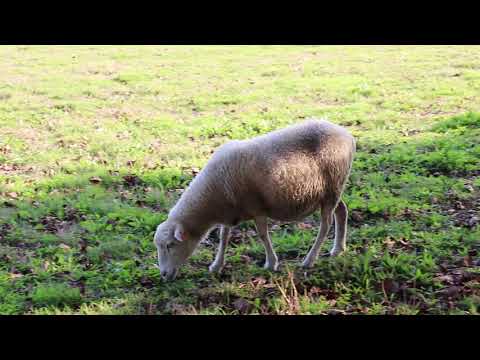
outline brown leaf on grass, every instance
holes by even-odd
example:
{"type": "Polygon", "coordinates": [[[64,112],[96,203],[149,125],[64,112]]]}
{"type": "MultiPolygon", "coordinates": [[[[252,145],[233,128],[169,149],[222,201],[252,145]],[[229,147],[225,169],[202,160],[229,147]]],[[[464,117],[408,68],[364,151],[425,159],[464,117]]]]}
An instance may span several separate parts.
{"type": "Polygon", "coordinates": [[[89,180],[92,184],[98,184],[102,182],[102,179],[101,178],[97,176],[92,176],[94,177],[90,177],[89,180]]]}
{"type": "Polygon", "coordinates": [[[149,151],[152,152],[158,151],[162,146],[162,142],[160,140],[156,139],[157,140],[152,141],[149,146],[149,151]]]}
{"type": "Polygon", "coordinates": [[[313,286],[310,290],[310,295],[320,294],[323,293],[322,289],[319,288],[315,286],[313,286]]]}
{"type": "Polygon", "coordinates": [[[333,307],[334,306],[337,304],[337,300],[335,299],[331,299],[327,301],[328,304],[333,307]]]}
{"type": "Polygon", "coordinates": [[[156,162],[148,160],[144,165],[147,169],[155,169],[159,166],[158,165],[156,162]]]}
{"type": "Polygon", "coordinates": [[[87,250],[88,243],[87,242],[85,239],[80,239],[78,243],[79,245],[79,250],[81,254],[86,254],[87,250]]]}
{"type": "Polygon", "coordinates": [[[147,203],[145,201],[141,200],[137,200],[136,203],[136,205],[140,207],[145,208],[147,207],[147,203]]]}
{"type": "Polygon", "coordinates": [[[152,288],[154,286],[154,282],[152,280],[145,276],[144,276],[140,279],[140,283],[143,287],[148,288],[152,288]]]}
{"type": "Polygon", "coordinates": [[[460,210],[465,209],[465,207],[461,201],[455,201],[455,205],[454,203],[456,209],[460,210]]]}
{"type": "Polygon", "coordinates": [[[403,216],[408,219],[413,220],[414,216],[414,212],[410,209],[409,208],[405,208],[403,212],[403,216]]]}
{"type": "Polygon", "coordinates": [[[140,184],[141,182],[140,178],[138,176],[132,175],[127,175],[123,176],[124,183],[129,186],[135,186],[140,184]]]}
{"type": "Polygon", "coordinates": [[[242,231],[241,231],[237,228],[233,228],[231,231],[230,240],[232,243],[237,243],[244,239],[242,238],[244,237],[242,231]]]}
{"type": "Polygon", "coordinates": [[[261,277],[257,277],[252,280],[252,282],[255,286],[259,286],[263,285],[268,281],[265,278],[261,277]]]}
{"type": "Polygon", "coordinates": [[[391,216],[389,212],[385,211],[383,211],[382,214],[383,219],[385,220],[389,220],[391,216]]]}
{"type": "Polygon", "coordinates": [[[358,211],[352,211],[351,213],[351,217],[353,221],[358,222],[362,222],[364,219],[363,215],[358,211]]]}
{"type": "Polygon", "coordinates": [[[196,168],[194,167],[190,169],[193,176],[196,176],[201,170],[198,168],[196,168]]]}
{"type": "Polygon", "coordinates": [[[47,232],[56,233],[60,222],[60,220],[53,216],[47,215],[48,216],[44,216],[40,221],[44,228],[47,232]]]}
{"type": "Polygon", "coordinates": [[[472,267],[473,265],[473,260],[472,256],[468,255],[463,258],[463,265],[466,267],[472,267]]]}
{"type": "Polygon", "coordinates": [[[14,166],[7,164],[2,164],[4,165],[0,165],[0,170],[7,172],[12,171],[14,170],[14,166]]]}
{"type": "Polygon", "coordinates": [[[18,194],[15,192],[10,192],[6,194],[7,196],[11,198],[16,199],[18,198],[18,194]]]}
{"type": "Polygon", "coordinates": [[[445,274],[447,275],[440,275],[433,278],[435,280],[446,283],[447,284],[452,284],[454,283],[454,279],[452,275],[445,274]]]}
{"type": "Polygon", "coordinates": [[[388,248],[390,249],[394,247],[395,243],[395,242],[389,235],[383,242],[387,247],[388,248]]]}
{"type": "Polygon", "coordinates": [[[299,229],[311,229],[313,226],[311,224],[305,223],[298,223],[297,226],[299,229]]]}
{"type": "Polygon", "coordinates": [[[476,249],[471,249],[469,250],[468,251],[468,255],[474,257],[478,255],[478,250],[476,249]]]}
{"type": "Polygon", "coordinates": [[[11,151],[11,147],[7,144],[7,145],[0,147],[0,153],[5,154],[9,153],[11,151]]]}

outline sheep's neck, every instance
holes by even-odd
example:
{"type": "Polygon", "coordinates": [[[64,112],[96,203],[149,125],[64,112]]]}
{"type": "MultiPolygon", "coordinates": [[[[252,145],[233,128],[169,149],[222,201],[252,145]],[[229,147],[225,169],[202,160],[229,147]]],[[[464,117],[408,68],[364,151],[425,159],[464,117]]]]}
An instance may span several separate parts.
{"type": "Polygon", "coordinates": [[[201,237],[216,224],[222,222],[222,215],[225,212],[220,208],[223,201],[217,201],[221,196],[216,188],[213,184],[207,183],[202,181],[192,185],[185,192],[173,210],[170,215],[182,224],[197,236],[201,237]]]}

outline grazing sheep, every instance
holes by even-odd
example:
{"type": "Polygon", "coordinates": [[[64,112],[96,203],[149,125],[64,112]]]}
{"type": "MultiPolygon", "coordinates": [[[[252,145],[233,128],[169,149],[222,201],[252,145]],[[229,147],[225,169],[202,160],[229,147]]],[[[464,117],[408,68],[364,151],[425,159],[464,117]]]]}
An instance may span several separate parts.
{"type": "Polygon", "coordinates": [[[167,220],[158,226],[154,239],[158,252],[158,262],[162,277],[168,281],[175,278],[179,268],[214,227],[221,225],[219,248],[214,261],[209,268],[211,272],[220,272],[224,264],[224,258],[231,228],[240,222],[253,219],[266,251],[265,269],[276,270],[278,266],[278,259],[273,248],[268,232],[267,218],[283,221],[299,220],[321,209],[321,224],[317,238],[302,264],[306,268],[312,267],[319,254],[320,247],[332,225],[332,216],[335,217],[335,243],[329,254],[334,257],[346,249],[347,206],[340,198],[349,175],[355,150],[355,139],[343,128],[324,120],[313,119],[248,140],[229,142],[219,147],[207,164],[191,183],[171,210],[167,220]]]}

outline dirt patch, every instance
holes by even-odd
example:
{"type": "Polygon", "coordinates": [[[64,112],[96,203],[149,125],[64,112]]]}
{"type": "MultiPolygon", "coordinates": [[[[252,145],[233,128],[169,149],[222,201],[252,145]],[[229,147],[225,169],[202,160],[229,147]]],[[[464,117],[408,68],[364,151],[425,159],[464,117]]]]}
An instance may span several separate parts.
{"type": "Polygon", "coordinates": [[[126,175],[123,177],[124,183],[124,185],[130,187],[141,185],[143,183],[141,179],[138,176],[134,175],[126,175]]]}
{"type": "Polygon", "coordinates": [[[447,215],[451,220],[454,226],[470,228],[470,229],[480,225],[480,192],[474,191],[471,197],[464,199],[459,198],[451,192],[447,193],[447,201],[439,205],[442,214],[447,215]]]}
{"type": "Polygon", "coordinates": [[[47,215],[40,219],[40,223],[43,225],[44,229],[46,232],[56,234],[60,232],[64,232],[64,228],[67,224],[67,222],[61,220],[54,216],[47,215]]]}
{"type": "Polygon", "coordinates": [[[437,273],[434,279],[435,280],[443,285],[444,287],[436,292],[437,296],[441,299],[442,308],[452,309],[456,307],[455,302],[467,296],[480,296],[480,274],[477,270],[479,269],[480,265],[479,261],[475,259],[478,255],[476,250],[471,250],[469,254],[460,260],[462,266],[459,267],[455,265],[444,263],[440,265],[441,272],[437,273]]]}
{"type": "Polygon", "coordinates": [[[11,224],[6,223],[1,225],[0,226],[0,240],[3,240],[8,233],[10,232],[13,227],[11,224]]]}
{"type": "Polygon", "coordinates": [[[0,164],[0,174],[9,175],[32,173],[35,169],[33,166],[23,166],[16,164],[0,164]]]}
{"type": "Polygon", "coordinates": [[[63,236],[70,231],[76,222],[86,219],[85,215],[81,214],[74,208],[69,207],[65,205],[64,208],[64,213],[63,220],[54,215],[47,215],[41,218],[39,222],[43,225],[45,231],[49,233],[55,234],[59,236],[63,236]]]}

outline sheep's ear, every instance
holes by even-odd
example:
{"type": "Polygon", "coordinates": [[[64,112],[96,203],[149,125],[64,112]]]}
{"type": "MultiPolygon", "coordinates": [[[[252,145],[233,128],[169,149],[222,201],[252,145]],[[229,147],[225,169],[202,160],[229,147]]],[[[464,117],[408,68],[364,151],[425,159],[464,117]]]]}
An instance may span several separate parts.
{"type": "Polygon", "coordinates": [[[188,235],[187,233],[181,225],[178,225],[175,230],[174,235],[175,239],[180,242],[182,242],[188,239],[188,235]]]}

